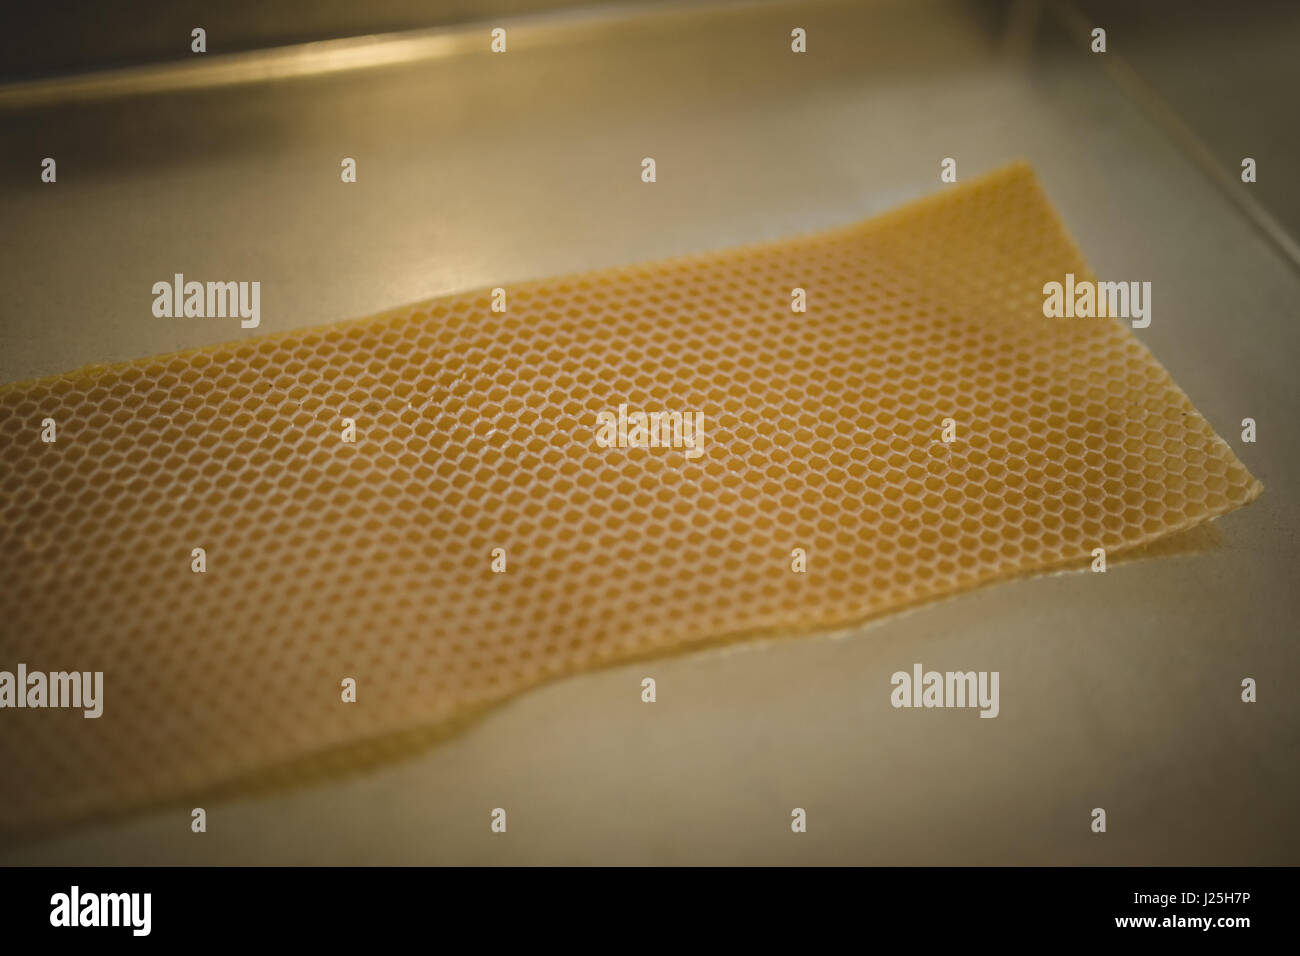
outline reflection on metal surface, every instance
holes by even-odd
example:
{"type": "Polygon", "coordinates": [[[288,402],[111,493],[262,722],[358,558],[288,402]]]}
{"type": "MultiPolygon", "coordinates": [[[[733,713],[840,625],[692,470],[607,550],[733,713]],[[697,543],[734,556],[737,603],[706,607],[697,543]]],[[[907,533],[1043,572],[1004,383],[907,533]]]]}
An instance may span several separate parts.
{"type": "Polygon", "coordinates": [[[187,62],[135,67],[0,86],[0,107],[21,108],[152,93],[211,88],[413,62],[466,52],[478,41],[478,30],[471,36],[464,27],[407,34],[356,37],[308,43],[263,51],[207,56],[187,62]]]}
{"type": "Polygon", "coordinates": [[[188,62],[137,67],[0,86],[0,108],[21,108],[152,93],[202,89],[284,79],[417,62],[466,53],[482,45],[482,28],[455,27],[408,33],[355,37],[315,42],[253,52],[208,56],[188,62]]]}
{"type": "MultiPolygon", "coordinates": [[[[1099,57],[1103,69],[1153,120],[1243,214],[1246,218],[1268,238],[1296,269],[1300,271],[1300,244],[1248,190],[1241,188],[1241,182],[1218,160],[1201,139],[1163,98],[1122,55],[1110,49],[1104,56],[1099,57]]],[[[1063,0],[1052,5],[1082,48],[1086,48],[1093,23],[1072,3],[1063,0]]]]}
{"type": "MultiPolygon", "coordinates": [[[[0,84],[0,109],[14,109],[143,94],[205,89],[415,63],[487,50],[486,23],[310,42],[242,53],[204,55],[188,61],[125,68],[28,82],[0,84]]],[[[682,4],[641,4],[624,6],[583,8],[527,15],[502,22],[528,42],[545,42],[548,36],[593,28],[611,20],[623,28],[634,27],[637,20],[682,16],[699,16],[706,11],[682,4]]],[[[730,10],[755,4],[750,2],[713,4],[709,6],[730,10]]]]}

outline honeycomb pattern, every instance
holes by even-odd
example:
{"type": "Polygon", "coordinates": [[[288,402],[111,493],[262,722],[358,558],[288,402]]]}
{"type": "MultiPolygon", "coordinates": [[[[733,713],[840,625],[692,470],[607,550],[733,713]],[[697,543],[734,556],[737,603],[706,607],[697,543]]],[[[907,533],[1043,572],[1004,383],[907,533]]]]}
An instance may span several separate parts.
{"type": "Polygon", "coordinates": [[[0,712],[0,826],[12,832],[189,793],[307,755],[441,723],[563,674],[730,637],[837,625],[1011,575],[1090,561],[1091,548],[1123,549],[1189,527],[1251,500],[1262,489],[1141,344],[1116,320],[1043,318],[1042,283],[1089,272],[1027,167],[1019,164],[864,224],[803,239],[511,287],[506,314],[491,312],[489,290],[451,296],[369,319],[18,384],[0,391],[0,669],[105,671],[105,716],[86,721],[77,710],[0,712]],[[705,454],[693,461],[674,448],[599,448],[595,415],[623,403],[633,409],[703,411],[705,454]],[[358,680],[357,704],[339,701],[344,676],[358,680]],[[791,288],[807,289],[808,313],[791,312],[791,288]],[[40,442],[42,418],[57,419],[57,443],[40,442]],[[207,549],[207,573],[191,572],[191,548],[207,549]],[[807,550],[807,573],[791,572],[792,548],[807,550]],[[506,549],[507,573],[491,573],[492,549],[506,549]],[[940,441],[943,418],[956,419],[957,441],[940,441]],[[357,442],[342,441],[343,418],[356,419],[357,442]]]}

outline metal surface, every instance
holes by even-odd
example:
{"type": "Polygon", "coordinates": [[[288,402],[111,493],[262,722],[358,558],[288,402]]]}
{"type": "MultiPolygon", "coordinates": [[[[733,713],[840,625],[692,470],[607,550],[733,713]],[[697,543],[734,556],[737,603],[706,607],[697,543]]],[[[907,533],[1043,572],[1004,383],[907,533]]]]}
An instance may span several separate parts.
{"type": "Polygon", "coordinates": [[[512,29],[506,56],[475,49],[391,66],[257,84],[1,111],[0,216],[3,226],[0,381],[252,335],[220,320],[157,320],[150,313],[152,283],[175,274],[262,281],[262,333],[340,320],[443,292],[734,245],[851,222],[939,188],[939,160],[955,156],[963,179],[1017,157],[1028,158],[1100,276],[1153,282],[1153,325],[1138,333],[1267,488],[1259,502],[1216,523],[1220,540],[1208,550],[996,585],[838,635],[759,643],[622,667],[556,683],[508,703],[434,748],[364,773],[209,804],[209,833],[191,834],[187,802],[0,853],[1,862],[423,862],[1296,863],[1300,857],[1296,616],[1296,301],[1300,280],[1282,255],[1053,20],[945,2],[726,5],[657,16],[574,18],[512,29]],[[918,661],[935,668],[1001,671],[1001,716],[891,709],[889,675],[918,661]],[[650,189],[639,181],[641,157],[656,157],[659,181],[650,189]],[[789,54],[791,27],[808,29],[809,54],[789,54]],[[58,184],[39,183],[41,157],[58,158],[58,184]],[[510,833],[491,834],[489,812],[509,808],[510,833]],[[357,158],[359,183],[338,182],[342,157],[357,158]],[[659,703],[640,703],[641,677],[657,678],[659,703]],[[1241,678],[1259,681],[1259,703],[1240,703],[1241,678]],[[1091,834],[1089,812],[1106,807],[1110,832],[1091,834]],[[1239,422],[1257,420],[1259,443],[1242,446],[1239,422]],[[794,806],[808,809],[808,833],[789,832],[794,806]]]}

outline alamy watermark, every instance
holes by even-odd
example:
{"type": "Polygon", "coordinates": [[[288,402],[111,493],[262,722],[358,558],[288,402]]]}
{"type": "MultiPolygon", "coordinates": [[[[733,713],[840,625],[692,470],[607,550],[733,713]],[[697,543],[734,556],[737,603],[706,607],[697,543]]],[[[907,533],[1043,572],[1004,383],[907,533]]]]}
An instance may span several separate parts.
{"type": "Polygon", "coordinates": [[[923,707],[928,708],[980,708],[980,718],[996,718],[1000,712],[998,671],[936,672],[923,670],[921,663],[915,663],[912,672],[898,671],[891,676],[891,705],[895,708],[923,707]]]}
{"type": "Polygon", "coordinates": [[[28,671],[26,663],[18,663],[16,672],[0,671],[0,708],[81,708],[86,719],[100,718],[103,711],[103,672],[52,672],[28,671]]]}
{"type": "Polygon", "coordinates": [[[243,328],[257,328],[260,323],[260,281],[246,281],[210,282],[186,281],[183,274],[176,273],[170,283],[164,280],[154,283],[152,290],[154,295],[153,316],[162,318],[183,317],[212,318],[239,317],[243,328]]]}
{"type": "Polygon", "coordinates": [[[704,412],[656,411],[652,412],[628,411],[627,404],[620,404],[616,412],[607,410],[598,412],[596,422],[596,443],[603,448],[669,448],[684,449],[686,459],[697,459],[704,454],[704,412]]]}
{"type": "Polygon", "coordinates": [[[1067,273],[1064,282],[1049,281],[1043,287],[1043,315],[1050,318],[1074,318],[1109,317],[1130,319],[1133,328],[1147,328],[1151,321],[1151,282],[1094,282],[1090,280],[1076,280],[1072,273],[1067,273]]]}
{"type": "Polygon", "coordinates": [[[68,893],[57,893],[51,896],[50,925],[54,927],[130,927],[134,936],[148,936],[151,931],[151,893],[82,893],[78,885],[73,885],[68,893]]]}

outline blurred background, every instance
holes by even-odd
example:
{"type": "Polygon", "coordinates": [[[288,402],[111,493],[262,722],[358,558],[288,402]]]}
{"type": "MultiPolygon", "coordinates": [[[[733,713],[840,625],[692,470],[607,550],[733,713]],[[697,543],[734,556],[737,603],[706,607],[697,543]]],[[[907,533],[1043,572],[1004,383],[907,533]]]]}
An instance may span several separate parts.
{"type": "Polygon", "coordinates": [[[1028,159],[1099,275],[1152,280],[1157,320],[1139,335],[1267,489],[1261,501],[1216,523],[1210,543],[1124,564],[1105,575],[1067,574],[1003,583],[838,635],[741,645],[566,679],[512,701],[435,748],[361,772],[225,798],[209,806],[209,835],[189,833],[189,806],[163,807],[0,851],[5,863],[1293,863],[1300,861],[1296,615],[1298,277],[1300,10],[1292,3],[893,0],[572,4],[541,1],[235,3],[35,4],[5,12],[0,61],[0,382],[353,317],[448,292],[783,237],[855,221],[938,189],[940,159],[955,157],[960,181],[1017,158],[1028,159]],[[1001,670],[1002,714],[995,722],[890,709],[888,676],[912,665],[1001,670]],[[150,313],[152,282],[176,272],[262,281],[262,327],[253,333],[220,323],[158,323],[150,313]],[[492,807],[510,807],[510,839],[494,839],[485,824],[492,807]],[[635,692],[643,675],[657,678],[660,702],[646,709],[635,692]],[[653,196],[639,182],[642,156],[659,165],[653,196]],[[1244,416],[1259,421],[1258,445],[1236,442],[1244,416]],[[1239,703],[1242,677],[1259,680],[1259,704],[1239,703]],[[808,809],[808,833],[792,840],[789,812],[808,809]],[[1091,834],[1088,813],[1106,806],[1110,832],[1091,834]],[[507,54],[489,53],[490,29],[507,28],[507,54]],[[341,158],[357,159],[357,184],[339,184],[341,158]],[[58,159],[57,185],[39,181],[45,156],[58,159]],[[792,28],[807,30],[808,53],[790,54],[792,28]],[[1092,28],[1107,30],[1107,53],[1089,51],[1092,28]],[[1256,159],[1258,182],[1240,182],[1242,158],[1256,159]],[[206,30],[206,54],[190,53],[193,28],[206,30]]]}

